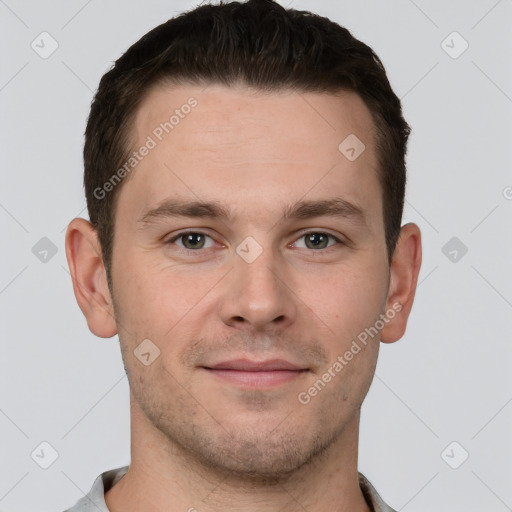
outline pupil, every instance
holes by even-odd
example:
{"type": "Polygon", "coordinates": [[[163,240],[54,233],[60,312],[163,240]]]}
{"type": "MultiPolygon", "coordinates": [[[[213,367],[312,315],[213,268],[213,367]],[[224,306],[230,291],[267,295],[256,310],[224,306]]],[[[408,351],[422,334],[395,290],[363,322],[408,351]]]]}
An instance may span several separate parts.
{"type": "Polygon", "coordinates": [[[187,246],[187,244],[191,244],[193,246],[190,248],[197,248],[196,242],[197,244],[197,238],[204,236],[198,233],[193,233],[191,234],[186,235],[183,237],[187,240],[186,241],[184,245],[187,246]]]}
{"type": "Polygon", "coordinates": [[[316,233],[309,235],[307,238],[308,242],[311,242],[314,248],[318,248],[318,245],[322,244],[322,241],[324,242],[328,239],[327,238],[324,234],[320,233],[316,233]],[[319,242],[318,238],[322,238],[324,239],[320,241],[319,242]],[[313,240],[316,239],[316,241],[313,240]]]}
{"type": "MultiPolygon", "coordinates": [[[[317,248],[326,242],[327,238],[326,234],[319,233],[315,233],[307,236],[307,245],[311,244],[313,248],[317,248]]],[[[203,235],[199,233],[192,233],[184,236],[185,240],[184,246],[190,245],[194,248],[197,248],[197,244],[202,245],[200,240],[203,235]]]]}

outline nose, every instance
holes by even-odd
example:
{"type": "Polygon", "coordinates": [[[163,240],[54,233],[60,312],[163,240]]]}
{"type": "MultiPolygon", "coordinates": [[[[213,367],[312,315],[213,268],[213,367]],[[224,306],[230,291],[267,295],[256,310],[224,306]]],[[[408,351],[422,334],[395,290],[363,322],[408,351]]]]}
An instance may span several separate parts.
{"type": "Polygon", "coordinates": [[[298,299],[293,290],[293,286],[284,264],[278,264],[271,249],[265,249],[256,260],[249,263],[236,254],[234,260],[234,267],[228,275],[227,287],[224,291],[220,312],[222,320],[226,325],[240,329],[256,331],[273,331],[285,329],[295,321],[297,313],[297,303],[298,299]]]}

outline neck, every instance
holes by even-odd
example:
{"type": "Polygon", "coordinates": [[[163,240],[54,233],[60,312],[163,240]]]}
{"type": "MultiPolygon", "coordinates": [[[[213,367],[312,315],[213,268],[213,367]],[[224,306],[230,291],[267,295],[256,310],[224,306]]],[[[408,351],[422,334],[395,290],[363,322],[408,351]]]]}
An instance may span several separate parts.
{"type": "Polygon", "coordinates": [[[105,501],[110,512],[133,512],[141,510],[148,512],[214,512],[222,510],[253,512],[275,512],[285,510],[289,512],[318,512],[327,510],[338,512],[371,512],[365,500],[358,483],[357,458],[359,414],[351,420],[335,440],[320,453],[300,467],[286,474],[265,478],[257,478],[248,474],[241,475],[227,469],[210,466],[170,439],[153,426],[132,398],[131,403],[131,463],[128,472],[116,485],[105,494],[105,501]]]}

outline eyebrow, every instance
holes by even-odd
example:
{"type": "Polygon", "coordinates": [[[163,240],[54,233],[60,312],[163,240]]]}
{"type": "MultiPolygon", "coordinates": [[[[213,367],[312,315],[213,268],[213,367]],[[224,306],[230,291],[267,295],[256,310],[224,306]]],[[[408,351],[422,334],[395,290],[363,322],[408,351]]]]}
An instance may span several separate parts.
{"type": "MultiPolygon", "coordinates": [[[[147,211],[138,219],[138,223],[143,225],[159,219],[180,217],[217,219],[228,221],[234,217],[229,208],[216,201],[192,201],[171,199],[165,201],[155,208],[147,211]]],[[[342,198],[337,197],[333,199],[300,201],[285,208],[282,213],[282,218],[286,220],[297,219],[301,220],[324,216],[329,217],[349,219],[366,226],[366,214],[362,208],[342,198]]]]}

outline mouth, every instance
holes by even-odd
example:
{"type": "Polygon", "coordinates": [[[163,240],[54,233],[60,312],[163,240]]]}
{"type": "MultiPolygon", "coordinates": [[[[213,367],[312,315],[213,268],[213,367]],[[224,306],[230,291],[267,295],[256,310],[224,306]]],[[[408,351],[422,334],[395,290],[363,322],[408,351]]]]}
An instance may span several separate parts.
{"type": "Polygon", "coordinates": [[[269,388],[274,387],[288,383],[302,377],[310,371],[308,368],[303,368],[281,359],[277,359],[266,361],[252,361],[245,359],[238,359],[236,360],[226,361],[210,366],[200,367],[213,376],[240,386],[244,388],[269,388]]]}

